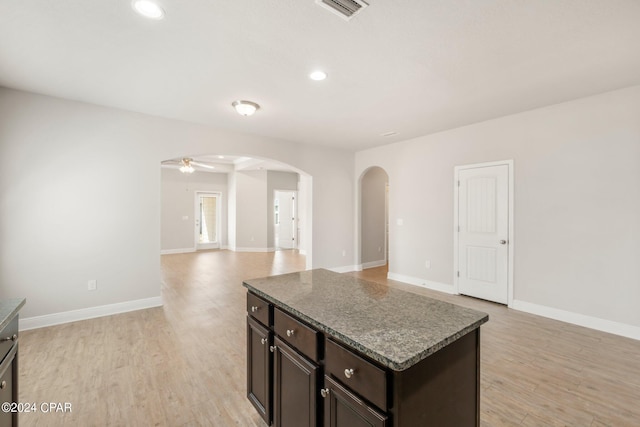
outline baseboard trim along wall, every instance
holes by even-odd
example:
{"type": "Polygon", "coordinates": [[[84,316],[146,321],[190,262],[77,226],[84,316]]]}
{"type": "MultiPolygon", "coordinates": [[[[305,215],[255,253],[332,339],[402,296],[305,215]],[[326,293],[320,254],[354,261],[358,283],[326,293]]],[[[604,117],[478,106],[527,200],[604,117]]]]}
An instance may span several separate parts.
{"type": "Polygon", "coordinates": [[[437,291],[442,292],[449,294],[456,294],[453,285],[444,284],[444,283],[430,281],[423,279],[418,278],[389,272],[387,276],[388,279],[412,285],[418,286],[437,291]]]}
{"type": "Polygon", "coordinates": [[[356,271],[360,271],[357,265],[349,265],[345,266],[331,268],[328,268],[328,270],[338,273],[344,273],[356,271]]]}
{"type": "Polygon", "coordinates": [[[275,248],[274,247],[266,248],[261,248],[241,247],[236,247],[234,252],[274,252],[275,248]]]}
{"type": "Polygon", "coordinates": [[[19,329],[21,331],[39,328],[105,316],[156,307],[163,305],[161,296],[142,299],[75,310],[27,318],[19,318],[19,329]]]}
{"type": "Polygon", "coordinates": [[[359,271],[366,269],[378,267],[386,265],[386,260],[378,260],[376,261],[367,262],[362,264],[361,265],[359,271]]]}
{"type": "Polygon", "coordinates": [[[521,311],[585,327],[638,340],[640,340],[640,327],[598,318],[577,313],[571,312],[527,302],[519,300],[514,300],[510,308],[521,311]]]}
{"type": "Polygon", "coordinates": [[[161,250],[161,255],[177,254],[186,253],[192,253],[196,251],[196,249],[194,248],[183,248],[179,249],[175,249],[161,250]]]}

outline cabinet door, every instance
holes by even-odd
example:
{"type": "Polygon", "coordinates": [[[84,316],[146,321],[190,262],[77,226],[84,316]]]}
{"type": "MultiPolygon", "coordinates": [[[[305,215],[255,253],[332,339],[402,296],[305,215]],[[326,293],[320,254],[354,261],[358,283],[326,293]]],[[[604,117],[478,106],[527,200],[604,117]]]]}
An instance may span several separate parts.
{"type": "Polygon", "coordinates": [[[387,427],[387,417],[379,412],[372,406],[363,401],[350,391],[328,376],[324,377],[326,387],[323,391],[324,399],[324,427],[387,427]]]}
{"type": "Polygon", "coordinates": [[[317,387],[318,373],[318,366],[299,354],[276,336],[274,343],[274,426],[279,427],[315,427],[317,423],[317,415],[316,411],[318,395],[317,387]]]}
{"type": "Polygon", "coordinates": [[[257,410],[266,423],[270,425],[271,417],[272,384],[271,355],[269,349],[271,342],[271,334],[265,327],[250,317],[247,317],[247,395],[250,401],[257,410]]]}

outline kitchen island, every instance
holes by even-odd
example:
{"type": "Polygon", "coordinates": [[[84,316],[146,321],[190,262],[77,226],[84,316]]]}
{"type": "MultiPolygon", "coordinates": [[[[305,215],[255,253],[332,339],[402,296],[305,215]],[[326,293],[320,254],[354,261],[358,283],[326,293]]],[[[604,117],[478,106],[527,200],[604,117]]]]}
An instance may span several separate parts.
{"type": "Polygon", "coordinates": [[[353,277],[319,269],[244,281],[247,290],[247,374],[248,396],[267,424],[279,426],[334,426],[338,427],[377,426],[411,427],[420,426],[479,426],[479,364],[480,326],[488,320],[488,314],[353,277]]]}
{"type": "Polygon", "coordinates": [[[18,401],[18,383],[19,379],[18,364],[19,311],[24,305],[26,301],[23,297],[10,299],[0,300],[0,403],[3,404],[3,409],[0,413],[0,426],[18,426],[18,419],[19,411],[17,411],[15,406],[18,401]]]}

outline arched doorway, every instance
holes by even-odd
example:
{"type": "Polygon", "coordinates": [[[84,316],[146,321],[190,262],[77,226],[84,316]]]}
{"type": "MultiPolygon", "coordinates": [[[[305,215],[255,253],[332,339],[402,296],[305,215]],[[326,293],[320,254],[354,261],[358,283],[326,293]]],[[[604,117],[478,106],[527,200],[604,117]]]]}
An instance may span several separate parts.
{"type": "Polygon", "coordinates": [[[306,268],[311,268],[312,228],[312,177],[303,171],[277,161],[221,154],[173,158],[162,162],[161,183],[161,254],[170,254],[199,251],[198,236],[204,220],[199,217],[200,209],[193,210],[193,199],[202,194],[215,194],[218,218],[211,221],[219,230],[216,248],[231,250],[237,252],[271,252],[275,251],[274,236],[277,231],[274,216],[274,195],[276,189],[286,189],[297,194],[295,223],[291,225],[295,232],[295,246],[291,248],[306,256],[306,268]],[[185,168],[185,161],[192,169],[185,168]],[[197,232],[194,238],[194,227],[197,232]]]}
{"type": "Polygon", "coordinates": [[[359,181],[360,191],[360,228],[359,232],[360,238],[360,265],[362,269],[384,266],[388,264],[389,255],[388,220],[388,203],[389,177],[385,170],[376,166],[368,169],[363,173],[359,181]]]}

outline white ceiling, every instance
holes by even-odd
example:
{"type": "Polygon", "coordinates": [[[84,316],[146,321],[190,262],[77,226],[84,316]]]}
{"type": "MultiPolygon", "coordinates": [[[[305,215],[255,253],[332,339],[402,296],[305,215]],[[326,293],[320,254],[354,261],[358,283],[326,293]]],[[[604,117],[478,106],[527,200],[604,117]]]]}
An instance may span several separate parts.
{"type": "Polygon", "coordinates": [[[370,0],[370,6],[348,23],[308,0],[160,0],[167,17],[162,21],[148,21],[132,12],[131,0],[0,0],[0,85],[19,89],[298,142],[341,147],[352,150],[380,145],[640,83],[640,0],[370,0]],[[230,106],[235,99],[251,99],[263,107],[252,117],[240,117],[230,106]],[[318,67],[330,74],[325,82],[310,81],[307,74],[318,67]],[[386,132],[397,132],[396,136],[382,137],[386,132]]]}

